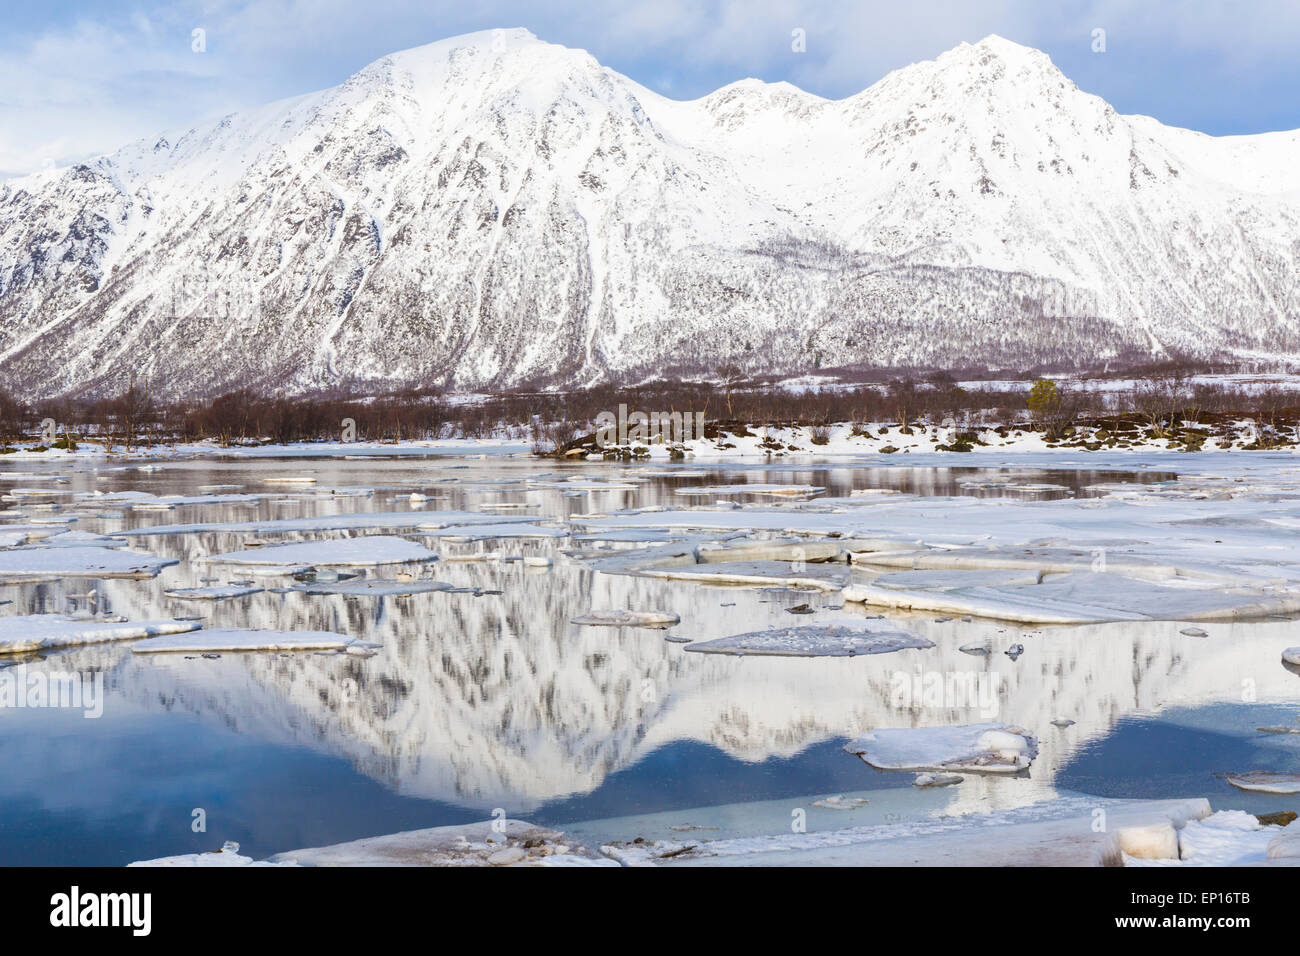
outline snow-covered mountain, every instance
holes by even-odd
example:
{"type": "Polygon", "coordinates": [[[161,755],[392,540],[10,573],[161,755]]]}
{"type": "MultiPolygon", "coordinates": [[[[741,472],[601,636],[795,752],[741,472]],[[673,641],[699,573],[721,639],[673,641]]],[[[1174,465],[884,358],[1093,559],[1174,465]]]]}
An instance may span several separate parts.
{"type": "Polygon", "coordinates": [[[210,393],[240,384],[280,388],[430,384],[466,388],[534,381],[573,383],[708,369],[726,360],[764,373],[849,364],[1013,364],[1084,360],[1136,350],[1255,355],[1300,354],[1300,131],[1218,139],[1126,115],[1076,88],[1042,53],[993,36],[897,71],[851,98],[829,102],[788,85],[742,80],[694,102],[669,101],[578,52],[509,29],[468,35],[381,58],[339,86],[128,146],[95,161],[0,184],[0,383],[27,396],[119,390],[133,371],[170,394],[210,393]]]}

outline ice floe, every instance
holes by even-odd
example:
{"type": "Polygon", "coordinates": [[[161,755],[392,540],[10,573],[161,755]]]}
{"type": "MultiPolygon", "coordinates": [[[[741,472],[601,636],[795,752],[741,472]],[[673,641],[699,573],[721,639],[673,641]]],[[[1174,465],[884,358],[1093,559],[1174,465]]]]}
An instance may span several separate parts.
{"type": "Polygon", "coordinates": [[[1278,833],[1274,834],[1266,849],[1266,858],[1270,860],[1295,860],[1300,861],[1300,827],[1293,822],[1278,833]]]}
{"type": "Polygon", "coordinates": [[[276,545],[207,556],[197,559],[203,562],[217,564],[294,566],[368,566],[435,561],[439,555],[417,543],[395,536],[374,535],[351,538],[276,545]]]}
{"type": "MultiPolygon", "coordinates": [[[[512,519],[505,516],[463,511],[405,511],[401,512],[368,512],[242,522],[226,522],[156,525],[125,530],[118,533],[124,536],[144,536],[220,532],[262,534],[314,533],[345,530],[432,530],[454,525],[507,522],[512,519]]],[[[520,521],[535,520],[535,516],[520,516],[520,521]]]]}
{"type": "Polygon", "coordinates": [[[203,506],[237,504],[255,504],[261,501],[263,496],[252,494],[221,494],[175,495],[158,496],[147,492],[136,491],[105,493],[97,491],[79,498],[97,503],[110,502],[121,504],[134,511],[165,511],[184,506],[203,506]]]}
{"type": "MultiPolygon", "coordinates": [[[[1030,623],[1071,624],[1148,620],[1216,620],[1255,617],[1300,611],[1300,594],[1270,594],[1252,591],[1167,586],[1108,573],[1077,572],[1047,576],[1040,584],[990,586],[977,583],[963,587],[950,583],[943,587],[906,589],[896,586],[882,586],[877,582],[854,584],[844,589],[845,600],[901,609],[920,609],[1030,623]]],[[[962,572],[948,572],[951,581],[962,572]]]]}
{"type": "Polygon", "coordinates": [[[868,804],[868,798],[850,797],[842,795],[835,795],[814,801],[812,805],[819,808],[849,811],[857,809],[868,804]]]}
{"type": "Polygon", "coordinates": [[[860,623],[843,623],[820,625],[806,625],[752,632],[689,644],[685,647],[686,651],[702,653],[740,655],[765,655],[811,657],[841,657],[889,653],[907,649],[923,649],[935,647],[933,642],[916,634],[881,621],[864,621],[860,623]]]}
{"type": "Polygon", "coordinates": [[[914,786],[922,789],[951,786],[962,783],[964,779],[960,775],[948,773],[919,773],[913,781],[914,786]]]}
{"type": "Polygon", "coordinates": [[[367,579],[338,581],[313,581],[294,584],[292,590],[313,595],[339,595],[365,597],[397,597],[451,590],[453,586],[447,582],[416,578],[406,581],[394,579],[368,578],[367,579]]]}
{"type": "Polygon", "coordinates": [[[1013,773],[1027,768],[1038,753],[1038,740],[1022,728],[995,723],[973,725],[920,728],[879,729],[858,737],[845,746],[845,751],[859,756],[869,765],[882,770],[981,772],[1013,773]]]}
{"type": "Polygon", "coordinates": [[[53,648],[176,634],[193,631],[201,626],[196,621],[173,619],[129,621],[118,618],[101,618],[79,617],[60,614],[38,614],[21,616],[0,617],[0,654],[13,654],[53,648]]]}
{"type": "Polygon", "coordinates": [[[212,852],[184,854],[129,863],[127,867],[197,868],[215,867],[219,868],[258,865],[251,857],[240,855],[239,844],[228,841],[218,850],[212,852]]]}
{"type": "Polygon", "coordinates": [[[568,530],[540,526],[522,522],[473,525],[454,525],[436,530],[422,531],[421,536],[447,539],[473,541],[500,538],[563,538],[568,536],[568,530]]]}
{"type": "Polygon", "coordinates": [[[78,530],[71,530],[58,533],[51,536],[39,539],[39,547],[45,548],[56,547],[94,547],[121,548],[126,546],[129,542],[124,538],[110,535],[104,535],[78,530]]]}
{"type": "Polygon", "coordinates": [[[1134,620],[1218,621],[1294,613],[1300,609],[1300,513],[1296,510],[1293,484],[1289,480],[1267,487],[1236,486],[1220,498],[1177,483],[1162,489],[1157,500],[1065,499],[1035,502],[965,497],[901,497],[820,499],[816,511],[776,507],[704,511],[643,510],[571,518],[593,534],[604,529],[779,533],[811,539],[840,539],[853,554],[855,574],[847,597],[872,603],[1007,620],[1060,624],[1134,620]],[[987,572],[939,577],[883,578],[887,572],[987,572]]]}
{"type": "Polygon", "coordinates": [[[114,577],[144,578],[156,576],[163,568],[178,564],[178,559],[95,546],[75,546],[46,548],[42,547],[0,550],[0,579],[31,578],[50,576],[107,578],[114,577]]]}
{"type": "Polygon", "coordinates": [[[1225,781],[1240,790],[1262,793],[1283,795],[1300,794],[1300,773],[1287,773],[1259,771],[1239,774],[1225,775],[1225,781]]]}
{"type": "Polygon", "coordinates": [[[705,486],[694,486],[676,489],[674,494],[686,496],[729,495],[754,494],[758,495],[796,497],[816,495],[824,493],[826,489],[820,486],[806,485],[787,485],[768,483],[747,483],[740,484],[705,486]]]}
{"type": "Polygon", "coordinates": [[[775,561],[741,561],[737,562],[704,563],[640,569],[640,573],[647,576],[709,583],[799,587],[830,591],[840,591],[849,580],[848,566],[827,564],[805,564],[798,568],[794,563],[775,561]]]}
{"type": "Polygon", "coordinates": [[[264,588],[253,586],[229,585],[214,585],[198,587],[167,589],[163,592],[165,596],[180,599],[216,601],[242,597],[263,592],[264,588]]]}
{"type": "Polygon", "coordinates": [[[1175,847],[1173,852],[1164,851],[1148,854],[1145,859],[1128,849],[1123,856],[1124,865],[1171,867],[1183,866],[1204,867],[1241,866],[1266,864],[1269,860],[1286,859],[1287,847],[1293,840],[1300,846],[1300,828],[1265,825],[1254,815],[1236,810],[1226,810],[1189,820],[1175,831],[1175,847]]]}
{"type": "Polygon", "coordinates": [[[134,653],[165,653],[174,652],[203,653],[288,651],[346,650],[357,642],[348,636],[332,632],[307,630],[293,631],[266,629],[220,628],[202,630],[182,635],[178,634],[147,638],[131,645],[134,653]]]}
{"type": "Polygon", "coordinates": [[[681,618],[675,613],[660,611],[638,611],[615,609],[613,610],[593,610],[572,619],[571,623],[579,625],[621,627],[634,627],[662,629],[678,624],[681,618]]]}
{"type": "Polygon", "coordinates": [[[563,833],[515,819],[504,819],[410,831],[361,839],[335,845],[282,852],[268,858],[269,863],[292,863],[304,866],[551,866],[617,865],[614,861],[599,856],[584,846],[566,838],[563,833]]]}
{"type": "Polygon", "coordinates": [[[1117,801],[1098,798],[1071,798],[1000,812],[971,814],[927,820],[755,836],[744,836],[687,843],[676,840],[605,843],[601,851],[626,865],[683,866],[1027,866],[1113,866],[1164,852],[1168,861],[1177,862],[1177,830],[1213,812],[1206,799],[1117,801]],[[1098,810],[1105,812],[1106,827],[1096,826],[1098,810]]]}
{"type": "Polygon", "coordinates": [[[747,561],[796,562],[827,562],[838,558],[842,560],[847,554],[846,543],[836,540],[813,540],[794,538],[767,538],[723,541],[711,541],[700,544],[697,550],[698,560],[703,563],[734,563],[747,561]]]}

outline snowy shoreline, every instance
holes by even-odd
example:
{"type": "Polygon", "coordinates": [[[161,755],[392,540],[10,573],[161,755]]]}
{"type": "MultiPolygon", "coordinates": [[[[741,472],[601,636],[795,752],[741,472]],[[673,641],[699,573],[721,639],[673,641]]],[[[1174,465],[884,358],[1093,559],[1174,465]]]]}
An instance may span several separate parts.
{"type": "Polygon", "coordinates": [[[704,808],[572,824],[560,830],[502,817],[482,822],[387,834],[327,846],[279,852],[261,861],[239,854],[237,844],[209,853],[195,853],[135,862],[131,866],[177,867],[282,866],[946,866],[1300,866],[1300,824],[1276,825],[1237,810],[1215,810],[1207,799],[1115,800],[1074,795],[1011,810],[884,823],[777,832],[763,829],[763,822],[807,813],[804,807],[823,807],[821,819],[843,816],[877,798],[889,799],[890,791],[869,791],[870,797],[847,798],[837,795],[704,808]]]}
{"type": "MultiPolygon", "coordinates": [[[[1177,437],[1122,437],[1109,434],[1104,427],[1087,427],[1059,440],[1049,440],[1043,432],[1025,424],[999,426],[913,425],[905,428],[890,422],[864,424],[836,423],[824,427],[751,425],[724,427],[716,438],[698,438],[676,443],[653,439],[605,449],[574,450],[569,460],[602,461],[607,453],[616,461],[646,459],[660,462],[690,458],[710,460],[877,456],[887,461],[915,454],[940,454],[958,464],[972,453],[1034,453],[1050,455],[1089,455],[1216,454],[1268,452],[1300,455],[1300,436],[1277,433],[1246,418],[1233,425],[1230,438],[1204,430],[1189,446],[1185,431],[1177,437]]],[[[516,457],[556,458],[555,454],[538,452],[531,441],[504,436],[478,439],[450,438],[393,442],[325,441],[222,446],[214,442],[163,444],[132,449],[93,441],[81,441],[74,451],[38,446],[31,442],[16,443],[11,452],[0,456],[0,465],[7,461],[66,461],[89,458],[156,459],[199,458],[232,459],[291,458],[349,458],[413,456],[516,457]]]]}

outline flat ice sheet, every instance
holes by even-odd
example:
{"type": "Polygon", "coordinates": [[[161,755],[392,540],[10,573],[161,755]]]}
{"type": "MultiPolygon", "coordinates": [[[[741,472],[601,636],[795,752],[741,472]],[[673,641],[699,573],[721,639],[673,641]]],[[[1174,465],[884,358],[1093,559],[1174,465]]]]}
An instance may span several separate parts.
{"type": "Polygon", "coordinates": [[[422,536],[453,539],[478,540],[497,538],[531,537],[540,538],[566,538],[569,532],[563,529],[549,528],[523,522],[485,524],[477,525],[454,525],[436,530],[422,532],[422,536]]]}
{"type": "Polygon", "coordinates": [[[1283,795],[1300,794],[1300,773],[1278,773],[1261,771],[1225,776],[1226,782],[1240,790],[1262,793],[1283,795]]]}
{"type": "Polygon", "coordinates": [[[686,496],[698,496],[719,495],[723,496],[747,494],[798,497],[814,495],[824,493],[826,489],[822,486],[804,485],[788,485],[768,483],[748,483],[742,484],[703,486],[694,486],[676,489],[674,494],[686,496]]]}
{"type": "Polygon", "coordinates": [[[317,595],[339,595],[365,597],[396,597],[450,590],[453,586],[447,582],[424,579],[414,579],[410,581],[401,581],[394,579],[371,578],[367,579],[332,582],[310,582],[295,584],[292,589],[306,594],[317,595]]]}
{"type": "Polygon", "coordinates": [[[351,538],[278,545],[208,556],[198,559],[207,563],[249,565],[300,566],[369,566],[434,561],[438,557],[436,553],[415,542],[400,537],[376,535],[351,538]]]}
{"type": "Polygon", "coordinates": [[[402,832],[320,847],[283,852],[269,858],[269,863],[294,863],[305,866],[514,866],[617,865],[614,861],[601,857],[557,831],[514,819],[504,819],[402,832]]]}
{"type": "Polygon", "coordinates": [[[201,653],[325,650],[344,650],[355,641],[345,635],[332,632],[308,630],[294,631],[230,628],[226,629],[209,629],[183,635],[172,635],[149,638],[132,645],[132,651],[140,654],[172,652],[201,653]]]}
{"type": "Polygon", "coordinates": [[[58,614],[39,614],[0,618],[0,654],[13,654],[52,648],[175,634],[197,630],[199,622],[170,619],[146,620],[137,622],[81,618],[58,614]]]}
{"type": "Polygon", "coordinates": [[[401,512],[379,512],[313,516],[298,518],[242,522],[223,522],[159,525],[125,530],[118,533],[123,536],[139,536],[220,532],[263,534],[307,533],[343,530],[362,530],[435,529],[454,524],[502,523],[511,520],[504,516],[462,511],[405,511],[401,512]]]}
{"type": "Polygon", "coordinates": [[[806,625],[747,633],[686,645],[685,650],[690,652],[740,655],[766,655],[812,657],[827,656],[836,657],[881,654],[907,649],[927,649],[935,646],[933,641],[881,621],[866,621],[850,624],[806,625]]]}
{"type": "MultiPolygon", "coordinates": [[[[1022,622],[1064,624],[1154,620],[1187,620],[1206,621],[1256,617],[1300,611],[1300,593],[1266,592],[1240,589],[1222,590],[1199,587],[1161,585],[1116,574],[1084,572],[1047,576],[1040,585],[909,588],[881,585],[879,581],[849,585],[844,592],[845,600],[878,606],[928,610],[1022,622]]],[[[898,579],[885,575],[886,585],[897,584],[898,579]]]]}
{"type": "Polygon", "coordinates": [[[49,575],[75,577],[155,577],[163,568],[180,563],[177,559],[94,546],[70,546],[50,548],[27,548],[0,550],[0,578],[7,578],[49,575]]]}
{"type": "Polygon", "coordinates": [[[741,561],[697,564],[648,569],[641,572],[647,576],[709,583],[804,587],[837,592],[849,582],[849,570],[846,565],[823,563],[805,563],[801,567],[792,562],[770,561],[741,561]]]}
{"type": "Polygon", "coordinates": [[[680,617],[673,612],[653,611],[636,611],[620,609],[612,610],[594,610],[574,618],[571,623],[579,625],[622,627],[666,628],[679,623],[680,617]]]}
{"type": "Polygon", "coordinates": [[[1038,740],[1022,728],[996,723],[980,723],[975,725],[879,729],[858,737],[844,747],[847,752],[858,755],[870,766],[883,770],[932,771],[1013,773],[1027,768],[1038,753],[1038,740]]]}
{"type": "Polygon", "coordinates": [[[168,589],[163,592],[165,596],[180,599],[212,601],[230,599],[261,593],[264,589],[256,586],[224,585],[220,586],[208,586],[188,588],[168,589]]]}

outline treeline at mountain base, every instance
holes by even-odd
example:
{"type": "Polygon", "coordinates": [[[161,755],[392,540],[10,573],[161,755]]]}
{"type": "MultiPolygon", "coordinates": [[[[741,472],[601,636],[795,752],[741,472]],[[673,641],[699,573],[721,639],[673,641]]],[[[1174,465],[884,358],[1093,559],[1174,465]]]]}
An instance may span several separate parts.
{"type": "Polygon", "coordinates": [[[1257,425],[1255,447],[1290,445],[1300,440],[1300,381],[1246,386],[1208,379],[1193,365],[1174,363],[1133,368],[1105,381],[1040,378],[1026,389],[1009,382],[959,383],[945,372],[899,377],[883,383],[790,387],[749,379],[732,366],[720,367],[711,381],[600,385],[567,392],[524,390],[468,396],[418,389],[375,395],[332,393],[281,395],[242,389],[204,400],[169,400],[152,396],[146,383],[133,382],[123,394],[106,398],[62,398],[27,403],[0,391],[0,453],[16,448],[75,448],[79,443],[94,442],[130,449],[207,440],[223,446],[345,440],[392,442],[462,438],[527,440],[538,453],[558,453],[590,443],[598,415],[619,410],[705,416],[705,439],[765,426],[804,427],[812,444],[824,444],[833,423],[856,424],[855,434],[869,434],[870,426],[891,425],[903,430],[932,425],[955,427],[960,442],[982,429],[1026,429],[1041,432],[1048,441],[1071,444],[1071,436],[1088,433],[1090,444],[1114,445],[1143,438],[1169,439],[1194,451],[1206,437],[1245,421],[1257,425]]]}

